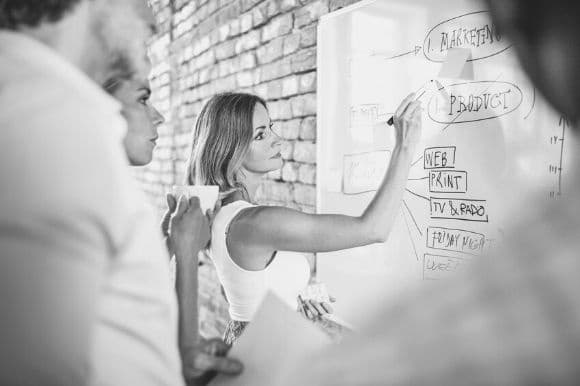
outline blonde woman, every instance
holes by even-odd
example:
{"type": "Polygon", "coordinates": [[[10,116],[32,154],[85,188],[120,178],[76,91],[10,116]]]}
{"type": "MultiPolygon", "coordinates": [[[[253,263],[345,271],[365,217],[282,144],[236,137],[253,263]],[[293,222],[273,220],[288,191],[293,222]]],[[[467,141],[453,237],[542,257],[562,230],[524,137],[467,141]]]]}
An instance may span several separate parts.
{"type": "Polygon", "coordinates": [[[232,343],[241,333],[254,314],[267,288],[269,267],[275,262],[278,251],[309,252],[324,252],[356,247],[385,241],[397,214],[409,171],[412,156],[421,131],[421,107],[412,94],[403,101],[396,112],[394,122],[396,141],[389,167],[375,196],[361,216],[355,217],[337,214],[310,214],[280,206],[254,205],[253,198],[263,175],[282,167],[281,140],[274,132],[265,101],[255,95],[236,93],[214,95],[205,105],[197,118],[187,170],[187,183],[193,185],[219,185],[223,205],[214,220],[209,251],[229,303],[230,322],[224,336],[225,343],[232,343]]]}
{"type": "MultiPolygon", "coordinates": [[[[182,362],[182,371],[185,380],[192,384],[203,383],[217,372],[232,375],[238,374],[242,367],[240,363],[225,356],[230,348],[218,338],[206,339],[199,337],[198,330],[197,303],[197,253],[206,246],[209,240],[209,222],[200,209],[199,201],[193,198],[188,201],[183,198],[168,196],[170,209],[165,215],[162,228],[176,261],[177,267],[175,287],[179,309],[178,322],[179,339],[178,344],[182,362]]],[[[123,143],[129,164],[133,166],[143,166],[151,163],[158,136],[158,127],[163,123],[164,118],[149,101],[151,94],[148,78],[149,68],[148,60],[143,66],[142,71],[124,71],[112,76],[104,83],[103,88],[118,100],[122,106],[121,113],[127,122],[127,131],[123,139],[123,143]]]]}

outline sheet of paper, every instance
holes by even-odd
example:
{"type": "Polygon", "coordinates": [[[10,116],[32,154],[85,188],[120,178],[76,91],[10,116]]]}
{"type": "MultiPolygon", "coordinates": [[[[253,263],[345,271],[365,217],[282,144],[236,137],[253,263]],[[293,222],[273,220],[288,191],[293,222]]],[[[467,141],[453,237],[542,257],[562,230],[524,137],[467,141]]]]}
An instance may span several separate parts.
{"type": "Polygon", "coordinates": [[[271,385],[275,384],[279,376],[284,373],[285,369],[298,363],[301,358],[330,344],[330,339],[316,327],[291,308],[282,300],[272,293],[268,293],[254,317],[242,335],[234,345],[229,355],[242,361],[244,365],[244,372],[239,377],[232,377],[221,375],[215,378],[211,385],[215,386],[238,385],[271,385]]]}
{"type": "Polygon", "coordinates": [[[453,48],[448,50],[446,59],[442,66],[438,76],[440,78],[472,80],[474,76],[473,73],[473,63],[467,61],[471,59],[471,50],[466,48],[453,48]]]}

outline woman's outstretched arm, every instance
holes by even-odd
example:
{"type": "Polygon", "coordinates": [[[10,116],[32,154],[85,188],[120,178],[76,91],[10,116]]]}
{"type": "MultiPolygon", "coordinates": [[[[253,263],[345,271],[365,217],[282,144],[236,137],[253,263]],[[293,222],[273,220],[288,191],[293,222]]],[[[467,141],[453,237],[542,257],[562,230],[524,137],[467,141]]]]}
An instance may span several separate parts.
{"type": "Polygon", "coordinates": [[[387,239],[398,212],[406,183],[416,144],[420,138],[421,126],[421,108],[419,102],[413,102],[414,94],[410,94],[401,104],[395,115],[396,142],[387,171],[375,196],[362,215],[357,217],[333,214],[309,214],[282,207],[260,206],[246,209],[232,222],[228,236],[228,245],[231,255],[245,267],[251,269],[261,266],[260,260],[267,258],[272,251],[281,250],[303,252],[324,252],[361,246],[377,242],[383,242],[387,239]]]}

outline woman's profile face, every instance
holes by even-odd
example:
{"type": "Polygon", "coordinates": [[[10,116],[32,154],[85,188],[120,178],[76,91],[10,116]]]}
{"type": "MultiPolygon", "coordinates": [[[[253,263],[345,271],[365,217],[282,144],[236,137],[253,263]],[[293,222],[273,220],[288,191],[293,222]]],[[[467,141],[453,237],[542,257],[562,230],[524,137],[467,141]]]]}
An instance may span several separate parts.
{"type": "Polygon", "coordinates": [[[265,173],[282,168],[283,163],[281,155],[281,139],[277,136],[273,130],[273,124],[270,119],[267,109],[261,103],[257,103],[254,110],[253,121],[253,135],[249,150],[242,166],[247,170],[254,173],[265,173]]]}
{"type": "Polygon", "coordinates": [[[141,76],[135,76],[129,80],[122,81],[120,85],[114,93],[115,98],[122,103],[122,114],[127,122],[127,132],[123,142],[130,163],[134,166],[142,166],[151,162],[158,137],[157,128],[164,120],[160,113],[150,104],[149,99],[151,93],[146,75],[141,76]]]}

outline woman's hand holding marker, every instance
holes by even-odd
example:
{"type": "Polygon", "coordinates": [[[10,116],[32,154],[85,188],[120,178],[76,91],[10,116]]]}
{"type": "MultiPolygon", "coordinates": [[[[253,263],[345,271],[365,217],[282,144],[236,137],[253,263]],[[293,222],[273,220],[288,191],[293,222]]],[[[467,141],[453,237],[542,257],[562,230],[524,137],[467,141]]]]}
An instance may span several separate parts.
{"type": "Polygon", "coordinates": [[[402,149],[413,151],[421,136],[421,127],[422,111],[421,102],[415,99],[415,92],[406,97],[397,109],[393,118],[396,138],[396,146],[402,149]]]}

